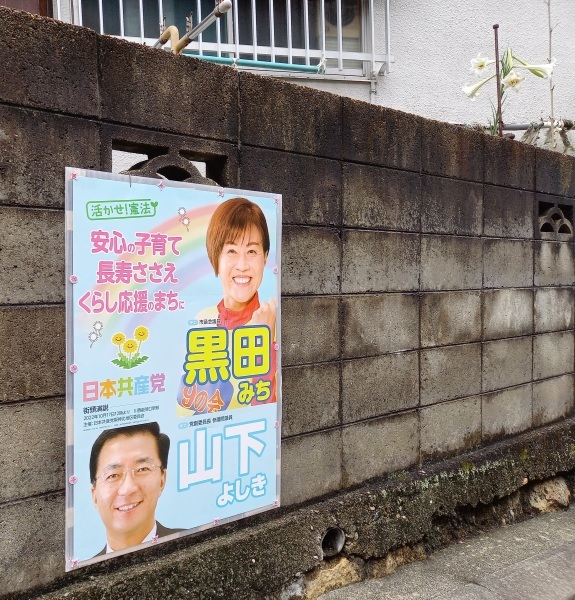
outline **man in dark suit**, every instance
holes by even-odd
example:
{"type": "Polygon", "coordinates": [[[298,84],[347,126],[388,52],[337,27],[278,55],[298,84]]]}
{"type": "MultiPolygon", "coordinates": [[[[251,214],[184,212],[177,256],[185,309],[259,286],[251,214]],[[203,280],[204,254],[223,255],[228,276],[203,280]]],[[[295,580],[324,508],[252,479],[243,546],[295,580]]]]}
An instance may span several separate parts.
{"type": "Polygon", "coordinates": [[[117,428],[103,431],[94,442],[90,457],[90,477],[92,484],[92,498],[106,528],[107,544],[97,556],[120,550],[178,532],[183,530],[166,528],[156,521],[155,516],[156,505],[166,483],[168,457],[170,441],[167,435],[160,432],[159,424],[154,422],[117,428]]]}

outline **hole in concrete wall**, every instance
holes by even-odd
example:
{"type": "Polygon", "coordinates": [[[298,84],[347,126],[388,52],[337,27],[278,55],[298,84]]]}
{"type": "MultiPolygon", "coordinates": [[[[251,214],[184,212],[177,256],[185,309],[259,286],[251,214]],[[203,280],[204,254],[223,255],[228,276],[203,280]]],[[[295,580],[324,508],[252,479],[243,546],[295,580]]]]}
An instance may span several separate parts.
{"type": "Polygon", "coordinates": [[[573,206],[564,204],[558,204],[558,207],[562,212],[566,220],[570,222],[571,223],[573,223],[574,213],[573,206]]]}
{"type": "MultiPolygon", "coordinates": [[[[559,204],[539,201],[539,232],[546,234],[559,234],[573,236],[574,208],[572,205],[563,203],[559,204]]],[[[550,239],[548,235],[545,239],[550,239]]]]}
{"type": "Polygon", "coordinates": [[[225,170],[227,160],[226,156],[181,150],[179,154],[197,168],[201,175],[210,179],[216,182],[221,186],[228,188],[229,184],[226,180],[225,170]]]}
{"type": "Polygon", "coordinates": [[[148,155],[139,153],[129,152],[121,150],[112,149],[112,173],[119,173],[123,171],[126,171],[139,164],[149,159],[148,155]]]}
{"type": "Polygon", "coordinates": [[[166,166],[158,169],[157,173],[162,176],[169,180],[176,181],[183,181],[190,177],[190,173],[179,167],[175,166],[166,166]]]}
{"type": "Polygon", "coordinates": [[[343,549],[345,542],[345,533],[340,527],[334,527],[327,530],[322,539],[321,545],[324,559],[338,555],[343,549]]]}
{"type": "Polygon", "coordinates": [[[203,177],[206,177],[206,162],[196,161],[189,161],[191,162],[193,166],[195,166],[203,177]]]}

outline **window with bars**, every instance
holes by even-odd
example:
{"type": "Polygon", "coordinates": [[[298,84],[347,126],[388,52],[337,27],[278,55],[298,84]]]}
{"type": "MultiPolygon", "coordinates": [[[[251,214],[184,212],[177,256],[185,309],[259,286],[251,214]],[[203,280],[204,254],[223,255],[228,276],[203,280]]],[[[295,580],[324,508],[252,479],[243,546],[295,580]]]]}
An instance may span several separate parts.
{"type": "MultiPolygon", "coordinates": [[[[369,78],[386,62],[386,56],[375,52],[374,3],[381,0],[233,0],[232,9],[220,18],[187,47],[186,53],[195,55],[250,60],[252,68],[278,69],[302,66],[312,73],[321,62],[327,77],[335,75],[369,78]]],[[[186,32],[188,18],[194,26],[214,9],[214,0],[57,0],[61,3],[72,2],[66,8],[58,6],[58,14],[69,14],[69,20],[103,33],[153,45],[160,35],[160,22],[177,27],[181,36],[186,32]]]]}

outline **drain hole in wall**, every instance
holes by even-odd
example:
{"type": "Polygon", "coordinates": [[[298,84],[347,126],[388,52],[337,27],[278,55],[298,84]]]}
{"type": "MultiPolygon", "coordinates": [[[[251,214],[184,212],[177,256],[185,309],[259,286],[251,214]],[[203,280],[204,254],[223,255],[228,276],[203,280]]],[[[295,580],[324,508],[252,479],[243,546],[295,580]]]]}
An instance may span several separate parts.
{"type": "Polygon", "coordinates": [[[345,534],[343,530],[338,527],[334,527],[327,530],[322,539],[321,545],[324,559],[338,555],[343,549],[345,542],[345,534]]]}

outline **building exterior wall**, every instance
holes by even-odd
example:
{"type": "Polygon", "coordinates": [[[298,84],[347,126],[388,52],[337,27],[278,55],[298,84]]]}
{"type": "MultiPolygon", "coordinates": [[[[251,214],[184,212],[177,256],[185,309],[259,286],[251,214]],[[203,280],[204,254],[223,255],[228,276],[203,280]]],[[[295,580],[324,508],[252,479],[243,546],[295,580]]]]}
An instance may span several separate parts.
{"type": "MultiPolygon", "coordinates": [[[[538,440],[536,430],[571,416],[574,408],[574,300],[575,279],[573,235],[540,232],[549,207],[560,206],[572,225],[575,190],[575,161],[567,157],[404,113],[165,53],[22,13],[0,8],[0,165],[0,516],[5,541],[0,551],[1,593],[23,592],[39,586],[88,585],[89,574],[106,575],[103,567],[64,574],[65,337],[64,306],[64,166],[111,171],[113,149],[153,156],[159,154],[206,162],[207,175],[221,186],[281,192],[284,199],[282,294],[283,394],[282,517],[243,523],[244,542],[258,531],[276,541],[265,568],[275,586],[322,560],[308,551],[319,543],[310,512],[305,521],[309,540],[294,523],[297,506],[430,466],[452,489],[444,507],[483,501],[515,491],[524,479],[575,468],[572,428],[538,440]],[[459,470],[440,461],[480,448],[486,449],[487,467],[454,493],[459,470]],[[526,446],[540,456],[520,462],[495,444],[536,429],[526,446]],[[295,548],[284,547],[277,535],[288,527],[300,537],[295,548]]],[[[395,525],[395,508],[373,531],[362,521],[372,505],[364,493],[343,497],[340,519],[366,532],[367,546],[357,546],[356,553],[383,552],[389,539],[415,540],[433,520],[435,508],[417,509],[423,496],[399,490],[395,501],[411,494],[420,524],[395,525]],[[395,532],[391,538],[369,537],[384,534],[388,526],[395,532]]],[[[137,581],[140,562],[155,555],[158,568],[193,555],[197,538],[191,537],[164,545],[159,554],[136,553],[110,567],[118,594],[125,581],[137,581]]],[[[233,566],[223,561],[202,585],[221,586],[233,566]]],[[[215,544],[221,557],[230,528],[213,531],[205,549],[215,544]]],[[[318,513],[322,529],[338,515],[335,498],[318,513]]],[[[268,592],[245,589],[236,598],[264,598],[268,592]]],[[[383,491],[376,503],[389,512],[383,491]]]]}
{"type": "MultiPolygon", "coordinates": [[[[370,94],[370,84],[307,80],[306,85],[366,101],[404,111],[437,120],[463,124],[486,123],[491,116],[491,103],[496,104],[495,83],[491,82],[483,89],[475,102],[469,100],[461,90],[462,86],[479,80],[470,70],[469,60],[479,53],[494,58],[493,24],[499,23],[499,46],[501,52],[509,45],[520,58],[539,64],[547,62],[548,54],[547,3],[535,0],[502,2],[491,0],[479,3],[462,0],[450,0],[440,3],[418,0],[414,2],[391,1],[390,6],[391,48],[394,59],[390,72],[377,78],[376,94],[370,94]]],[[[575,100],[575,41],[571,33],[575,22],[575,6],[571,0],[551,0],[553,33],[552,54],[557,61],[554,77],[554,113],[556,118],[573,119],[575,100]]],[[[519,93],[511,92],[505,106],[504,123],[523,124],[548,118],[550,114],[549,83],[529,74],[519,93]]],[[[383,40],[383,15],[378,14],[376,25],[376,37],[383,40]]]]}

